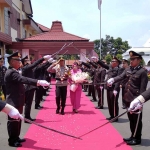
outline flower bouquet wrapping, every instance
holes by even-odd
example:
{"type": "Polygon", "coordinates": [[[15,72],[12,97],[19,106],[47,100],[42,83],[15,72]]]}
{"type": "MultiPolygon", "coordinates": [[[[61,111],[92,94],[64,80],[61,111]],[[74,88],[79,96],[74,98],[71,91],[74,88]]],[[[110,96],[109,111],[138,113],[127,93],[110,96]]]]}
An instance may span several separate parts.
{"type": "Polygon", "coordinates": [[[78,87],[78,84],[85,82],[91,83],[91,79],[88,73],[86,72],[80,72],[78,73],[77,73],[71,76],[71,78],[74,83],[74,84],[71,85],[70,90],[74,92],[75,92],[78,87]]]}

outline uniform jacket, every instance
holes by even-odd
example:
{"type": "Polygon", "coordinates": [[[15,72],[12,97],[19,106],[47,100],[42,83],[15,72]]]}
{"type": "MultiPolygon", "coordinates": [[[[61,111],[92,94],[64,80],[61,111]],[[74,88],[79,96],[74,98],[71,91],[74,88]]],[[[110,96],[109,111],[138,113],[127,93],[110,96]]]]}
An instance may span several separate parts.
{"type": "Polygon", "coordinates": [[[105,69],[101,67],[102,68],[99,68],[95,69],[94,74],[94,83],[100,83],[104,82],[106,73],[106,70],[105,69]]]}
{"type": "Polygon", "coordinates": [[[5,107],[6,103],[0,100],[0,111],[5,107]]]}
{"type": "Polygon", "coordinates": [[[12,68],[11,68],[7,70],[5,75],[4,82],[5,80],[6,90],[6,102],[11,105],[17,107],[23,106],[24,105],[25,95],[25,89],[23,84],[30,84],[35,86],[36,84],[37,86],[37,80],[35,79],[28,78],[21,75],[19,73],[16,69],[12,68]]]}
{"type": "MultiPolygon", "coordinates": [[[[44,59],[42,58],[38,60],[31,64],[26,64],[22,69],[22,76],[23,76],[34,79],[34,74],[33,69],[38,65],[44,61],[44,59]]],[[[27,84],[25,86],[25,90],[27,91],[32,89],[36,89],[36,86],[31,85],[27,84]]]]}
{"type": "Polygon", "coordinates": [[[4,77],[7,70],[8,69],[4,66],[1,66],[0,69],[0,86],[4,85],[4,77]]]}
{"type": "Polygon", "coordinates": [[[121,75],[114,78],[115,82],[123,80],[124,78],[128,78],[128,80],[126,84],[125,83],[124,99],[125,101],[130,102],[135,98],[145,91],[147,86],[148,80],[147,74],[145,70],[140,66],[137,67],[133,70],[132,68],[128,68],[124,70],[124,71],[121,75]]]}
{"type": "MultiPolygon", "coordinates": [[[[107,65],[103,62],[99,60],[97,63],[99,64],[104,68],[108,70],[107,73],[107,79],[105,80],[111,79],[109,78],[113,78],[121,74],[123,69],[123,68],[118,67],[112,68],[111,66],[107,65]]],[[[105,88],[108,90],[114,90],[119,91],[120,89],[120,84],[116,83],[114,84],[110,87],[106,85],[105,88]]]]}

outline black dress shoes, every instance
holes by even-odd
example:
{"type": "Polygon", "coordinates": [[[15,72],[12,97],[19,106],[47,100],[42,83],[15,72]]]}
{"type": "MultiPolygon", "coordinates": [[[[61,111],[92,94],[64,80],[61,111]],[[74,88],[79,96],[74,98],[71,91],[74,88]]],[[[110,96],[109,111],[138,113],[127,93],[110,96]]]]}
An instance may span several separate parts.
{"type": "Polygon", "coordinates": [[[95,107],[95,109],[100,109],[100,106],[96,106],[98,107],[95,107]]]}
{"type": "Polygon", "coordinates": [[[39,110],[43,108],[43,106],[42,106],[38,105],[40,106],[35,106],[35,109],[39,109],[39,110]]]}
{"type": "Polygon", "coordinates": [[[90,101],[94,102],[98,101],[93,99],[90,101]]]}
{"type": "Polygon", "coordinates": [[[12,143],[9,143],[9,146],[14,147],[22,147],[22,143],[21,145],[20,142],[16,142],[12,143]]]}
{"type": "Polygon", "coordinates": [[[110,117],[105,119],[110,120],[114,118],[115,117],[110,117]]]}
{"type": "Polygon", "coordinates": [[[56,114],[59,114],[59,110],[61,109],[56,109],[56,114]]]}
{"type": "Polygon", "coordinates": [[[86,96],[92,96],[88,94],[87,94],[86,96]]]}
{"type": "Polygon", "coordinates": [[[23,138],[23,139],[20,138],[16,141],[20,143],[21,143],[26,141],[27,140],[23,138]]]}
{"type": "Polygon", "coordinates": [[[128,137],[130,138],[123,138],[123,139],[125,142],[130,141],[134,138],[132,137],[128,137]]]}
{"type": "MultiPolygon", "coordinates": [[[[35,121],[37,119],[33,119],[30,117],[31,118],[24,117],[27,119],[31,121],[35,121]]],[[[30,125],[30,122],[26,121],[23,122],[25,123],[29,123],[30,125]]]]}
{"type": "Polygon", "coordinates": [[[64,110],[64,108],[62,108],[61,111],[61,115],[65,115],[64,110]]]}
{"type": "Polygon", "coordinates": [[[126,141],[127,145],[137,145],[141,144],[141,140],[135,139],[133,139],[129,141],[126,141]]]}

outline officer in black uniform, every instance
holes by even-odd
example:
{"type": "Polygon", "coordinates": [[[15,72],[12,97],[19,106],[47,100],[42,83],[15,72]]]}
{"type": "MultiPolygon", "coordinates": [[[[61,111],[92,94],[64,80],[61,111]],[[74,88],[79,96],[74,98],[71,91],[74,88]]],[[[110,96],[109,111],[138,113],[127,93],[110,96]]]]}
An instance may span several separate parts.
{"type": "MultiPolygon", "coordinates": [[[[97,83],[103,83],[105,79],[106,72],[107,71],[98,64],[98,68],[95,70],[94,77],[94,81],[95,85],[97,83]]],[[[98,103],[98,107],[97,105],[96,109],[103,109],[104,101],[104,85],[98,84],[100,85],[96,85],[96,89],[98,94],[98,100],[99,98],[98,103]]]]}
{"type": "MultiPolygon", "coordinates": [[[[45,60],[50,59],[48,58],[52,57],[47,55],[42,58],[40,58],[40,59],[36,61],[31,64],[31,62],[29,58],[28,59],[28,55],[21,59],[23,66],[22,71],[22,75],[26,77],[34,79],[34,75],[33,70],[34,68],[45,60]]],[[[35,90],[37,87],[38,86],[34,86],[32,85],[26,84],[25,87],[25,105],[24,112],[25,118],[26,118],[32,121],[35,121],[35,119],[32,119],[30,115],[32,103],[35,90]]],[[[26,123],[29,123],[25,121],[23,121],[26,123]]]]}
{"type": "MultiPolygon", "coordinates": [[[[25,99],[25,91],[23,83],[24,84],[30,84],[36,86],[49,86],[49,83],[46,81],[33,79],[25,77],[24,77],[21,75],[19,73],[17,69],[20,68],[21,63],[20,54],[17,52],[15,52],[8,57],[8,62],[10,66],[8,70],[6,72],[4,80],[5,81],[6,89],[6,102],[11,105],[15,107],[19,112],[20,113],[22,113],[25,99]]],[[[8,140],[9,146],[16,147],[20,147],[23,146],[19,143],[24,142],[25,142],[25,139],[21,139],[19,138],[21,126],[21,120],[15,120],[11,118],[8,115],[8,121],[7,126],[9,138],[8,140]]]]}
{"type": "MultiPolygon", "coordinates": [[[[126,69],[125,70],[121,75],[114,78],[112,78],[107,81],[109,85],[110,84],[113,84],[111,83],[117,82],[124,79],[124,78],[128,78],[128,81],[125,86],[124,99],[126,103],[126,106],[129,107],[131,102],[138,96],[145,91],[147,86],[148,80],[147,74],[145,70],[140,64],[142,57],[141,55],[133,51],[131,51],[129,52],[130,58],[130,67],[126,69]]],[[[124,138],[123,140],[129,145],[137,145],[141,143],[142,127],[142,113],[138,114],[130,113],[128,113],[128,116],[130,123],[131,137],[129,138],[124,138]],[[136,129],[136,125],[138,125],[137,127],[137,131],[136,129]],[[138,122],[138,118],[139,116],[139,120],[138,122]]]]}
{"type": "Polygon", "coordinates": [[[3,67],[4,61],[4,60],[0,55],[0,86],[2,90],[6,100],[6,88],[4,82],[4,77],[7,69],[4,65],[3,67]]]}
{"type": "MultiPolygon", "coordinates": [[[[125,109],[126,109],[125,100],[124,99],[125,85],[128,80],[128,78],[123,79],[120,83],[120,87],[122,90],[122,108],[125,109]]],[[[123,59],[122,62],[122,68],[123,68],[122,72],[127,68],[129,67],[129,61],[125,59],[123,59]]]]}
{"type": "MultiPolygon", "coordinates": [[[[45,80],[45,72],[50,65],[52,64],[51,59],[48,60],[50,61],[44,61],[34,69],[34,75],[35,79],[41,80],[45,80]]],[[[45,93],[45,89],[43,87],[39,87],[36,89],[35,96],[35,109],[42,109],[43,107],[44,106],[40,106],[40,102],[42,101],[42,97],[43,97],[45,93]]]]}
{"type": "MultiPolygon", "coordinates": [[[[107,99],[109,112],[110,116],[110,117],[106,119],[109,120],[110,120],[117,116],[118,116],[119,110],[118,101],[120,89],[118,82],[117,84],[113,84],[111,87],[107,86],[105,87],[107,90],[107,99]]],[[[115,56],[114,56],[111,62],[111,65],[110,66],[104,63],[103,61],[99,60],[97,63],[101,65],[104,68],[108,70],[107,75],[107,80],[113,77],[115,77],[122,73],[122,68],[119,67],[119,64],[122,62],[115,56]]],[[[116,122],[119,120],[117,119],[114,121],[116,122]]]]}

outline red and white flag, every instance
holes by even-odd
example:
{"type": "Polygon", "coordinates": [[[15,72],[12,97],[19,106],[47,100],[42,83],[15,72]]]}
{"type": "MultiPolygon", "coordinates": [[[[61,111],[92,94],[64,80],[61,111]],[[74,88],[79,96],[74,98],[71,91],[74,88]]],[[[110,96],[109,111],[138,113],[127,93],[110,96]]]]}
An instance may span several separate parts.
{"type": "Polygon", "coordinates": [[[102,0],[98,0],[98,8],[100,11],[101,8],[102,0]]]}

